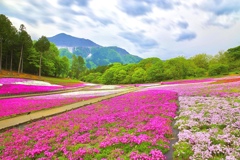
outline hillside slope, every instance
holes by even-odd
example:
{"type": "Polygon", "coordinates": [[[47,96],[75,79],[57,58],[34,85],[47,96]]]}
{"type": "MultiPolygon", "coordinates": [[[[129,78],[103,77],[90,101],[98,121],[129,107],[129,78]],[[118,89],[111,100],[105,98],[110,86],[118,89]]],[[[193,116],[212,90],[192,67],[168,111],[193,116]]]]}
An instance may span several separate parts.
{"type": "Polygon", "coordinates": [[[98,66],[108,65],[117,62],[124,64],[133,63],[137,63],[143,59],[137,56],[133,55],[132,55],[126,51],[126,50],[119,47],[114,46],[106,47],[101,46],[90,40],[81,38],[74,37],[63,33],[51,37],[48,37],[49,41],[55,43],[58,48],[59,48],[60,54],[61,56],[65,56],[69,58],[71,63],[71,60],[74,53],[74,55],[83,57],[86,63],[87,68],[95,68],[98,66]]]}

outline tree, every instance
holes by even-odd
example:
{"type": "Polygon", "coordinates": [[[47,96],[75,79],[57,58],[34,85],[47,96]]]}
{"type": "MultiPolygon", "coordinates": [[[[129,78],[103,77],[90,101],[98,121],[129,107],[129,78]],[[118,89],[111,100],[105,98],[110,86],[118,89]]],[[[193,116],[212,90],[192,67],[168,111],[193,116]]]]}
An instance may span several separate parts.
{"type": "Polygon", "coordinates": [[[227,50],[227,54],[231,56],[233,59],[234,60],[239,60],[240,58],[240,46],[236,46],[238,47],[231,48],[227,50]]]}
{"type": "Polygon", "coordinates": [[[61,67],[60,71],[61,69],[61,75],[64,77],[66,77],[68,74],[70,67],[70,63],[68,58],[64,56],[65,57],[62,57],[60,61],[61,67]]]}
{"type": "Polygon", "coordinates": [[[228,69],[229,67],[227,65],[223,64],[212,64],[214,65],[210,65],[209,68],[209,74],[210,76],[214,76],[224,74],[228,74],[229,73],[228,69]]]}
{"type": "Polygon", "coordinates": [[[102,74],[99,72],[93,72],[95,73],[91,73],[86,76],[83,77],[83,79],[85,82],[100,83],[102,82],[101,78],[102,74]]]}
{"type": "Polygon", "coordinates": [[[177,58],[173,58],[168,60],[164,63],[164,78],[167,79],[183,79],[187,77],[187,76],[193,74],[190,71],[191,68],[188,62],[185,57],[175,57],[177,58]]]}
{"type": "MultiPolygon", "coordinates": [[[[33,46],[30,50],[31,54],[29,54],[28,58],[27,58],[29,62],[29,63],[32,67],[31,68],[30,73],[35,74],[39,73],[38,72],[39,66],[39,61],[40,53],[36,51],[36,50],[33,46]]],[[[32,43],[34,43],[35,46],[36,41],[32,43]]]]}
{"type": "Polygon", "coordinates": [[[49,50],[50,44],[50,43],[46,37],[44,36],[42,36],[42,37],[38,39],[38,40],[34,45],[34,46],[36,50],[36,51],[40,52],[39,67],[39,77],[41,77],[41,70],[42,60],[42,56],[44,52],[49,50]]]}
{"type": "Polygon", "coordinates": [[[229,69],[233,71],[235,70],[236,72],[238,69],[238,73],[240,69],[240,46],[236,46],[238,47],[231,48],[227,50],[226,55],[228,56],[229,60],[229,69]]]}
{"type": "Polygon", "coordinates": [[[3,43],[7,41],[5,40],[7,40],[11,30],[12,25],[11,21],[5,16],[6,15],[0,14],[0,73],[2,69],[2,65],[3,49],[3,43]]]}
{"type": "Polygon", "coordinates": [[[228,64],[229,62],[229,56],[227,52],[221,51],[219,52],[215,55],[213,57],[209,62],[209,65],[214,64],[220,63],[223,64],[228,64]]]}
{"type": "Polygon", "coordinates": [[[18,42],[18,37],[17,30],[13,25],[11,28],[11,31],[9,35],[8,43],[8,47],[11,54],[9,55],[11,55],[10,58],[10,72],[12,72],[13,64],[13,53],[16,48],[17,48],[18,42]]]}
{"type": "Polygon", "coordinates": [[[79,79],[80,73],[83,73],[86,69],[85,63],[83,58],[80,56],[76,57],[74,54],[73,57],[71,69],[72,78],[74,78],[79,79]]]}
{"type": "Polygon", "coordinates": [[[208,70],[209,62],[210,61],[212,57],[211,56],[204,53],[200,54],[198,54],[190,58],[190,60],[192,60],[197,67],[202,68],[206,70],[208,70]]]}
{"type": "Polygon", "coordinates": [[[124,69],[123,67],[116,69],[114,75],[115,84],[123,84],[127,82],[123,81],[126,79],[127,73],[124,69]]]}
{"type": "Polygon", "coordinates": [[[145,82],[147,75],[146,71],[142,68],[141,67],[137,67],[139,68],[136,68],[132,76],[132,82],[135,83],[141,83],[145,82]]]}
{"type": "Polygon", "coordinates": [[[49,76],[55,76],[56,78],[57,74],[59,77],[61,70],[61,65],[60,63],[61,59],[59,55],[59,51],[55,44],[54,43],[50,43],[49,49],[46,51],[44,53],[42,57],[42,64],[41,66],[42,74],[49,76]],[[58,68],[58,72],[57,70],[58,68]]]}
{"type": "Polygon", "coordinates": [[[3,39],[4,38],[0,37],[0,41],[1,45],[0,48],[1,46],[0,53],[0,73],[2,69],[2,43],[3,39]]]}
{"type": "Polygon", "coordinates": [[[145,70],[146,70],[151,67],[157,63],[161,63],[161,60],[160,59],[155,57],[150,57],[152,58],[147,58],[142,60],[138,63],[138,67],[140,67],[144,69],[145,70]]]}
{"type": "Polygon", "coordinates": [[[68,58],[64,56],[65,57],[57,57],[55,58],[54,67],[55,68],[54,71],[54,76],[57,77],[61,77],[59,76],[66,77],[67,75],[69,70],[69,66],[70,66],[68,58]]]}
{"type": "Polygon", "coordinates": [[[149,82],[158,82],[163,80],[164,78],[164,74],[163,61],[162,61],[159,59],[154,59],[154,63],[153,61],[151,66],[146,68],[147,76],[147,77],[146,81],[149,82]]]}
{"type": "Polygon", "coordinates": [[[19,39],[21,46],[20,59],[19,57],[18,73],[19,73],[23,71],[23,53],[24,47],[26,50],[32,47],[32,41],[30,36],[26,31],[26,29],[24,25],[22,24],[20,25],[19,34],[19,39]]]}
{"type": "Polygon", "coordinates": [[[102,82],[105,84],[113,84],[114,70],[115,69],[110,69],[112,68],[108,69],[107,69],[102,76],[102,82]]]}

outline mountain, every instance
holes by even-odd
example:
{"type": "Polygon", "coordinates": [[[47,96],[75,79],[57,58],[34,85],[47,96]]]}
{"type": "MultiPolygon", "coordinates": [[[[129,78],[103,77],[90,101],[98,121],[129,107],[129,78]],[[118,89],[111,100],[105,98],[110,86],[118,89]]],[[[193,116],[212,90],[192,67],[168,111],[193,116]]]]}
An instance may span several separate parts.
{"type": "Polygon", "coordinates": [[[56,45],[56,46],[61,47],[98,47],[101,46],[93,42],[92,41],[87,39],[74,37],[70,35],[68,35],[64,33],[59,33],[61,34],[58,34],[52,37],[49,37],[48,40],[56,45]]]}
{"type": "Polygon", "coordinates": [[[81,38],[74,37],[63,33],[51,37],[48,37],[49,41],[55,43],[58,48],[59,48],[60,54],[61,56],[65,56],[69,58],[71,63],[72,59],[73,58],[71,58],[73,54],[83,57],[86,63],[87,68],[95,68],[98,66],[108,65],[113,63],[115,62],[119,62],[124,64],[133,63],[137,63],[143,59],[137,56],[129,54],[125,49],[123,49],[115,46],[105,47],[99,45],[90,40],[81,38]]]}

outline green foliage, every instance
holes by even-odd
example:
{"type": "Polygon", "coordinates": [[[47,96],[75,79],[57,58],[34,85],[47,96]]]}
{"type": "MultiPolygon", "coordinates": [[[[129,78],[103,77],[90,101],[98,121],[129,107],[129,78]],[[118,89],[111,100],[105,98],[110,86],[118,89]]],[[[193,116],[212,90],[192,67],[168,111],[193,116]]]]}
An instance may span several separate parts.
{"type": "MultiPolygon", "coordinates": [[[[164,78],[164,74],[163,61],[159,60],[161,59],[155,58],[150,60],[153,60],[153,62],[150,61],[150,62],[144,65],[144,68],[146,68],[147,76],[146,81],[149,82],[158,82],[163,80],[164,78]]],[[[138,64],[142,65],[140,64],[143,60],[138,64]]]]}
{"type": "Polygon", "coordinates": [[[182,57],[177,57],[166,61],[164,64],[164,79],[184,79],[190,75],[193,75],[191,68],[192,68],[191,63],[188,62],[186,58],[182,57]]]}
{"type": "Polygon", "coordinates": [[[202,77],[206,76],[207,70],[206,70],[203,68],[196,68],[195,71],[195,77],[202,77]]]}
{"type": "Polygon", "coordinates": [[[156,143],[158,144],[152,147],[154,148],[162,151],[163,154],[167,153],[169,150],[169,149],[165,147],[168,146],[168,143],[163,141],[164,140],[160,140],[156,143]]]}
{"type": "Polygon", "coordinates": [[[46,37],[44,36],[42,36],[42,37],[38,39],[38,40],[34,45],[34,46],[36,50],[36,51],[40,52],[44,52],[49,50],[50,44],[50,43],[46,37]]]}
{"type": "Polygon", "coordinates": [[[0,155],[5,148],[5,146],[0,146],[0,155]]]}
{"type": "Polygon", "coordinates": [[[18,66],[18,73],[23,72],[23,65],[25,57],[24,54],[25,56],[24,52],[28,51],[32,46],[32,41],[30,36],[27,32],[25,27],[22,23],[20,26],[20,28],[18,33],[19,37],[19,41],[20,51],[20,56],[18,66]]]}
{"type": "Polygon", "coordinates": [[[227,54],[234,60],[239,60],[240,58],[240,46],[236,46],[238,47],[231,48],[227,50],[227,54]]]}
{"type": "Polygon", "coordinates": [[[80,74],[83,74],[84,73],[86,69],[84,60],[81,56],[75,57],[77,56],[73,55],[73,59],[71,68],[71,72],[70,76],[73,78],[78,79],[80,78],[80,74]]]}
{"type": "Polygon", "coordinates": [[[3,47],[4,45],[3,43],[7,41],[4,41],[8,39],[8,35],[10,35],[11,31],[12,25],[11,21],[6,16],[2,14],[0,14],[0,25],[1,23],[0,30],[0,44],[1,42],[0,47],[0,72],[2,69],[2,65],[3,49],[4,51],[3,47]]]}
{"type": "Polygon", "coordinates": [[[220,139],[216,139],[212,137],[210,137],[211,142],[213,145],[222,144],[220,145],[225,145],[225,142],[224,141],[220,139]]]}
{"type": "Polygon", "coordinates": [[[67,149],[70,151],[74,152],[78,150],[80,148],[84,147],[85,145],[80,143],[72,146],[69,146],[67,149]]]}
{"type": "Polygon", "coordinates": [[[189,159],[189,157],[193,155],[193,150],[192,152],[191,145],[189,143],[185,142],[179,142],[172,147],[174,147],[174,151],[173,156],[174,159],[183,160],[189,159]]]}
{"type": "Polygon", "coordinates": [[[228,49],[226,53],[226,57],[228,58],[228,62],[229,68],[231,71],[238,71],[239,73],[240,67],[240,46],[239,46],[232,48],[228,49]]]}
{"type": "Polygon", "coordinates": [[[73,54],[70,52],[69,51],[67,48],[60,48],[59,51],[61,57],[65,57],[63,56],[67,57],[67,58],[72,60],[72,58],[73,54]]]}
{"type": "Polygon", "coordinates": [[[240,130],[238,129],[234,129],[236,130],[232,130],[231,133],[233,135],[237,137],[240,137],[240,130]]]}
{"type": "Polygon", "coordinates": [[[211,60],[211,56],[208,55],[204,53],[200,54],[198,54],[190,58],[193,62],[198,68],[202,68],[206,70],[208,69],[210,58],[211,60]]]}
{"type": "Polygon", "coordinates": [[[228,68],[230,68],[226,65],[222,64],[212,64],[214,65],[210,65],[209,68],[208,74],[211,76],[221,75],[224,74],[228,74],[229,73],[228,68]]]}
{"type": "Polygon", "coordinates": [[[102,76],[102,82],[105,84],[113,84],[114,70],[115,69],[111,69],[111,68],[107,70],[106,70],[102,76]]]}
{"type": "Polygon", "coordinates": [[[83,159],[86,160],[91,160],[95,157],[91,154],[86,154],[83,159]]]}
{"type": "Polygon", "coordinates": [[[142,68],[136,68],[133,74],[132,73],[132,78],[131,82],[134,83],[144,83],[147,77],[147,75],[146,71],[142,68]]]}
{"type": "MultiPolygon", "coordinates": [[[[148,58],[141,60],[138,64],[138,66],[144,69],[145,70],[146,70],[151,67],[155,65],[157,63],[161,63],[162,62],[159,58],[153,57],[152,58],[148,58]]],[[[160,65],[161,67],[161,64],[160,65]]]]}
{"type": "MultiPolygon", "coordinates": [[[[43,56],[42,56],[44,52],[48,51],[50,46],[50,42],[48,40],[45,36],[42,36],[42,37],[38,39],[38,41],[34,44],[34,48],[35,48],[37,52],[40,52],[39,69],[39,76],[41,76],[42,68],[42,60],[43,56]]],[[[50,68],[50,69],[53,68],[54,64],[53,64],[50,62],[45,60],[46,64],[45,62],[45,67],[50,68]]]]}
{"type": "Polygon", "coordinates": [[[64,156],[60,156],[59,158],[58,156],[58,160],[67,160],[69,159],[64,156]]]}
{"type": "Polygon", "coordinates": [[[41,66],[41,71],[44,75],[53,76],[63,76],[61,77],[67,76],[69,68],[68,59],[59,57],[59,52],[57,48],[54,44],[50,44],[47,38],[43,36],[37,41],[32,41],[31,37],[28,33],[25,26],[21,23],[19,30],[14,27],[9,19],[4,15],[0,13],[0,25],[1,23],[0,32],[0,39],[2,39],[1,44],[2,48],[0,48],[1,52],[0,53],[0,71],[2,66],[7,70],[9,69],[10,71],[14,70],[18,70],[19,73],[24,72],[33,74],[37,74],[39,72],[38,70],[41,66]],[[41,58],[42,64],[39,63],[41,58]]]}
{"type": "Polygon", "coordinates": [[[229,64],[229,59],[230,61],[229,57],[230,58],[227,52],[221,51],[220,52],[219,51],[216,55],[215,54],[209,62],[210,66],[212,64],[229,64]]]}
{"type": "Polygon", "coordinates": [[[44,157],[45,156],[44,153],[41,153],[36,155],[35,154],[34,159],[39,159],[44,157]]]}
{"type": "Polygon", "coordinates": [[[151,144],[150,142],[142,142],[141,144],[137,145],[135,145],[134,150],[136,150],[140,152],[141,153],[149,153],[150,152],[152,148],[151,147],[150,148],[151,144]]]}

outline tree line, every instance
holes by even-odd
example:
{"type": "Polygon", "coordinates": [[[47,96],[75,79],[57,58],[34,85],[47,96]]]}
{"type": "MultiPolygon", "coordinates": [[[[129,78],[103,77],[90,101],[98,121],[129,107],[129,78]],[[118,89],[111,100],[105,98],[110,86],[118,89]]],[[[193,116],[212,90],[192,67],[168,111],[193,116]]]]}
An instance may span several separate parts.
{"type": "Polygon", "coordinates": [[[239,73],[240,67],[240,46],[228,49],[226,52],[222,51],[213,56],[204,53],[198,54],[190,58],[181,57],[177,57],[164,61],[158,58],[148,58],[143,60],[136,64],[128,64],[114,63],[107,66],[99,66],[94,69],[87,69],[84,58],[72,54],[71,63],[66,56],[60,56],[59,51],[55,44],[49,42],[45,36],[40,37],[37,41],[31,39],[31,36],[27,33],[26,28],[23,24],[21,24],[18,31],[12,24],[10,20],[4,15],[0,13],[0,72],[3,69],[20,73],[24,72],[41,76],[41,75],[57,77],[69,77],[87,82],[107,84],[119,84],[142,83],[159,82],[165,80],[194,78],[227,74],[231,72],[239,73]]]}
{"type": "Polygon", "coordinates": [[[169,59],[169,60],[164,61],[158,58],[148,58],[143,60],[136,64],[128,64],[124,65],[119,63],[115,63],[108,66],[100,66],[95,69],[89,70],[83,73],[80,78],[83,81],[95,83],[110,84],[120,84],[143,83],[158,82],[168,80],[174,80],[192,78],[196,78],[229,74],[229,72],[240,73],[240,46],[238,47],[229,49],[225,52],[221,51],[214,56],[210,55],[204,53],[198,54],[188,59],[182,56],[169,59]]]}
{"type": "Polygon", "coordinates": [[[72,66],[70,63],[68,58],[64,56],[60,56],[58,48],[52,43],[48,41],[47,37],[43,36],[37,40],[32,40],[30,35],[28,33],[25,26],[21,24],[18,30],[16,28],[6,16],[0,13],[0,73],[2,69],[9,70],[10,72],[15,71],[19,73],[28,73],[37,75],[41,76],[41,75],[57,77],[67,77],[71,73],[72,78],[77,78],[80,71],[84,65],[82,57],[78,57],[74,56],[73,59],[72,66]]]}

